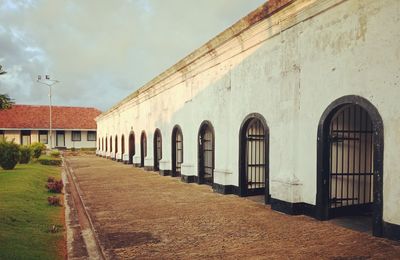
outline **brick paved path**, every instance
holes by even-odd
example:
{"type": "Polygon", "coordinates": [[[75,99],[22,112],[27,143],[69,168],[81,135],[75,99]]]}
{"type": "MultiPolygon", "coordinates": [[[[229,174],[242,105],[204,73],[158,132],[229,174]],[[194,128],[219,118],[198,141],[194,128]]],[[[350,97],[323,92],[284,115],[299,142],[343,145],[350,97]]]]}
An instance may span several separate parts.
{"type": "Polygon", "coordinates": [[[400,243],[373,237],[367,234],[350,230],[337,226],[330,222],[322,222],[303,216],[289,216],[270,210],[270,207],[232,195],[220,195],[212,192],[209,186],[181,183],[177,178],[163,177],[156,174],[97,157],[84,155],[77,157],[67,157],[76,176],[76,181],[83,193],[83,200],[87,206],[100,240],[100,244],[110,259],[150,258],[155,259],[194,259],[198,258],[251,259],[367,259],[400,259],[400,243]]]}

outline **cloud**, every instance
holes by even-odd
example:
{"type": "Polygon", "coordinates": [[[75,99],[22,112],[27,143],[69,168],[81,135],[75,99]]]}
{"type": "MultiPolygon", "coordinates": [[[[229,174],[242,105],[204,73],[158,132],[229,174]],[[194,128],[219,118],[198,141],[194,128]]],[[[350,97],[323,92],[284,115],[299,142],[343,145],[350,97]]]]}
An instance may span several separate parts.
{"type": "Polygon", "coordinates": [[[37,74],[48,74],[61,81],[54,89],[54,103],[61,105],[94,106],[105,110],[138,88],[222,31],[264,2],[260,0],[206,0],[200,1],[178,0],[161,1],[157,0],[129,0],[107,1],[90,0],[82,1],[26,0],[0,0],[0,63],[8,73],[0,78],[0,91],[10,94],[18,103],[37,104],[47,104],[47,90],[35,82],[37,74]]]}

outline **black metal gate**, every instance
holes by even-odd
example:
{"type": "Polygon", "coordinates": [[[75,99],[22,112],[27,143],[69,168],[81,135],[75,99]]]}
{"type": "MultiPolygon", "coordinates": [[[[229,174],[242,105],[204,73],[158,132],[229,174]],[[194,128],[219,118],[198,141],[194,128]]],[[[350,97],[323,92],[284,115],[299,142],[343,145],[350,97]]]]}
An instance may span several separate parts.
{"type": "Polygon", "coordinates": [[[124,158],[125,150],[125,138],[123,134],[121,137],[121,160],[125,159],[124,158]]]}
{"type": "Polygon", "coordinates": [[[199,183],[204,184],[211,185],[213,184],[214,164],[214,136],[212,126],[208,123],[202,124],[199,134],[199,183]]]}
{"type": "Polygon", "coordinates": [[[134,133],[131,133],[129,136],[129,164],[132,164],[133,162],[133,157],[135,154],[135,137],[134,133]]]}
{"type": "Polygon", "coordinates": [[[373,195],[373,186],[374,176],[373,171],[374,167],[373,163],[374,159],[374,143],[373,126],[368,113],[358,105],[352,104],[341,107],[333,117],[330,124],[329,149],[328,153],[329,159],[329,169],[330,177],[329,190],[330,188],[329,197],[330,217],[334,217],[348,215],[356,215],[372,213],[373,195]]]}
{"type": "Polygon", "coordinates": [[[162,158],[162,138],[161,133],[159,129],[157,129],[154,134],[154,142],[153,140],[154,148],[154,170],[157,171],[159,170],[159,163],[162,158]]]}
{"type": "Polygon", "coordinates": [[[243,196],[262,195],[267,193],[266,188],[267,161],[267,137],[266,128],[259,118],[252,118],[246,121],[243,130],[242,128],[241,145],[241,151],[242,155],[241,162],[241,180],[240,184],[241,188],[241,195],[243,196]]]}
{"type": "Polygon", "coordinates": [[[115,154],[119,153],[118,152],[118,136],[115,136],[115,154]]]}
{"type": "Polygon", "coordinates": [[[175,127],[173,131],[172,140],[172,175],[173,177],[177,177],[181,176],[181,165],[183,162],[183,137],[181,129],[179,127],[175,127]]]}
{"type": "Polygon", "coordinates": [[[141,158],[140,167],[144,167],[144,164],[145,158],[147,155],[147,140],[145,132],[142,132],[141,137],[141,158]]]}

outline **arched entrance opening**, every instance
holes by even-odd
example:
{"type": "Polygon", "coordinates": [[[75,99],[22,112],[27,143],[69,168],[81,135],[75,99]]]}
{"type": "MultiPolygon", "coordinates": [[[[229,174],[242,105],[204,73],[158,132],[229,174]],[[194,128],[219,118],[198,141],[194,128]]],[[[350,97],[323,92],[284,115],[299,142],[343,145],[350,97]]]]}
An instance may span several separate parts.
{"type": "Polygon", "coordinates": [[[159,171],[159,167],[160,161],[162,158],[162,138],[161,131],[158,129],[156,129],[154,135],[153,143],[154,165],[154,169],[155,171],[159,171]]]}
{"type": "Polygon", "coordinates": [[[118,152],[118,137],[116,134],[115,139],[115,154],[119,153],[118,152]]]}
{"type": "Polygon", "coordinates": [[[198,139],[198,170],[199,184],[206,184],[212,186],[214,181],[214,162],[215,152],[214,147],[215,149],[214,130],[212,124],[208,121],[204,121],[201,125],[199,130],[198,139]]]}
{"type": "Polygon", "coordinates": [[[110,153],[114,152],[113,151],[112,137],[110,135],[110,141],[109,145],[110,149],[110,153]]]}
{"type": "Polygon", "coordinates": [[[270,198],[269,194],[269,131],[265,120],[262,115],[254,113],[246,117],[241,126],[240,133],[239,153],[240,153],[239,178],[240,196],[246,196],[265,195],[265,202],[268,203],[270,198]]]}
{"type": "Polygon", "coordinates": [[[171,175],[174,177],[180,177],[181,175],[181,166],[183,162],[183,136],[181,128],[179,126],[175,126],[173,129],[172,134],[172,171],[171,175]]]}
{"type": "Polygon", "coordinates": [[[145,132],[143,131],[141,135],[140,150],[141,148],[141,156],[140,167],[144,167],[145,162],[145,158],[147,155],[147,138],[145,132]]]}
{"type": "Polygon", "coordinates": [[[121,137],[121,160],[125,159],[124,158],[125,150],[125,138],[123,134],[121,137]]]}
{"type": "Polygon", "coordinates": [[[128,163],[131,164],[133,163],[133,157],[135,154],[135,136],[134,132],[131,132],[129,136],[129,159],[128,163]]]}
{"type": "Polygon", "coordinates": [[[345,96],[332,103],[326,110],[321,118],[318,130],[318,157],[317,162],[318,166],[317,185],[317,217],[322,220],[343,217],[355,216],[358,218],[372,216],[372,233],[377,236],[382,236],[382,224],[383,168],[383,125],[382,120],[376,108],[367,100],[358,96],[345,96]]]}

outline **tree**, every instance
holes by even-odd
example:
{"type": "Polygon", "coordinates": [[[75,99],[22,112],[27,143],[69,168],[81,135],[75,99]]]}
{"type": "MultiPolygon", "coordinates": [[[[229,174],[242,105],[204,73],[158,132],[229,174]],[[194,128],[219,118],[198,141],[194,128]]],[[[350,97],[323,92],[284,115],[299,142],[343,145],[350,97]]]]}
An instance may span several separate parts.
{"type": "MultiPolygon", "coordinates": [[[[6,94],[0,94],[0,110],[2,110],[11,108],[12,104],[14,104],[13,100],[6,94]]],[[[3,75],[7,73],[6,71],[2,70],[2,66],[0,64],[0,75],[3,75]]]]}
{"type": "Polygon", "coordinates": [[[6,94],[0,94],[0,110],[8,109],[11,108],[12,104],[14,104],[14,103],[10,97],[6,94]]]}
{"type": "Polygon", "coordinates": [[[7,72],[3,70],[2,69],[2,65],[0,65],[0,75],[6,74],[7,72]]]}

